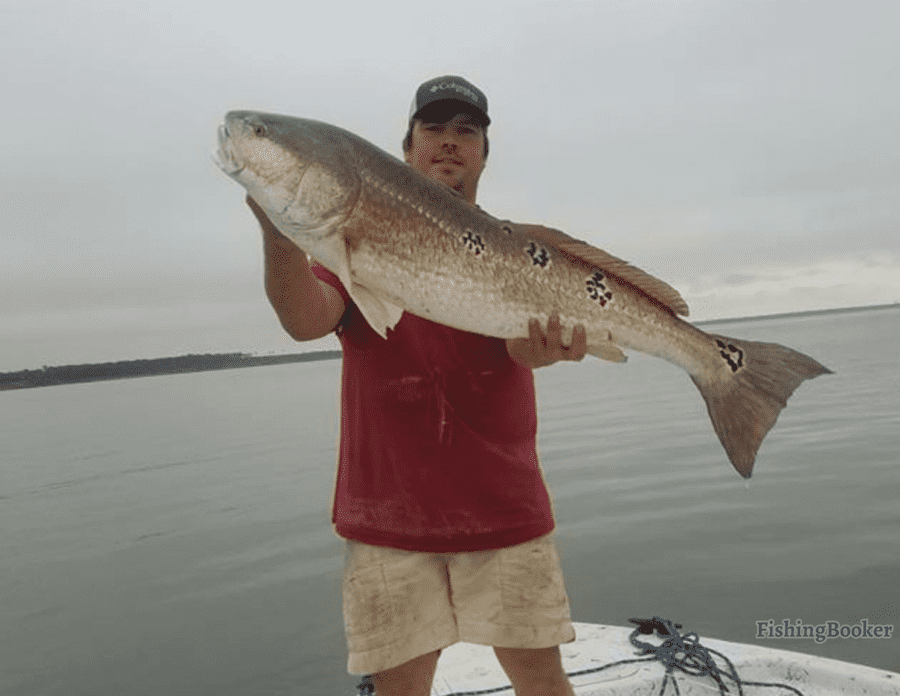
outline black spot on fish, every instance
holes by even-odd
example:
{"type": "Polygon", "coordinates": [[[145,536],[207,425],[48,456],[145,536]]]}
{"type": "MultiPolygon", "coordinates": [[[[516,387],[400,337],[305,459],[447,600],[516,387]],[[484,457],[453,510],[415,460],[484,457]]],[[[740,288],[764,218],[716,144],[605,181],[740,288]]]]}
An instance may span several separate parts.
{"type": "Polygon", "coordinates": [[[716,343],[720,350],[720,354],[733,372],[736,372],[744,366],[744,352],[739,348],[730,343],[727,344],[717,338],[716,343]]]}
{"type": "Polygon", "coordinates": [[[608,301],[612,299],[613,295],[608,290],[604,283],[605,277],[601,271],[596,271],[586,280],[586,287],[588,295],[591,299],[600,303],[601,307],[605,307],[608,301]]]}
{"type": "Polygon", "coordinates": [[[533,240],[525,249],[531,258],[534,265],[538,265],[542,268],[546,268],[549,264],[550,260],[549,252],[543,247],[539,247],[533,240]]]}
{"type": "Polygon", "coordinates": [[[468,250],[471,251],[476,255],[480,255],[485,249],[485,245],[483,240],[479,235],[474,233],[470,230],[466,229],[464,234],[462,235],[461,240],[468,250]]]}
{"type": "Polygon", "coordinates": [[[512,234],[513,231],[511,227],[507,225],[503,225],[502,228],[503,232],[507,234],[512,234]]]}

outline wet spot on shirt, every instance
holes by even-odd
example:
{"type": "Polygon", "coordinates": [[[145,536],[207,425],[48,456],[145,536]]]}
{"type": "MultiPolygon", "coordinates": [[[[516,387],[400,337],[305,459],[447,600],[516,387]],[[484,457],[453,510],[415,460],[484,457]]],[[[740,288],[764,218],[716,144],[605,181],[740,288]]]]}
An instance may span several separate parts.
{"type": "Polygon", "coordinates": [[[406,403],[413,403],[422,400],[428,393],[428,389],[425,378],[419,375],[409,375],[400,378],[388,381],[386,386],[388,392],[392,393],[399,402],[406,403]]]}

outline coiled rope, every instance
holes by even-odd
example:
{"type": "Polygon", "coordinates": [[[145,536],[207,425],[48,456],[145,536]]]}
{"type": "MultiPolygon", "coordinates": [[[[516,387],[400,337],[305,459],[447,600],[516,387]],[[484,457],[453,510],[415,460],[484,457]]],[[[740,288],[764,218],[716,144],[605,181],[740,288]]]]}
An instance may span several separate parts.
{"type": "MultiPolygon", "coordinates": [[[[664,665],[666,673],[657,696],[663,696],[669,683],[673,684],[676,696],[680,696],[680,690],[675,675],[676,670],[692,676],[708,676],[716,682],[721,696],[731,693],[726,685],[726,678],[736,686],[738,696],[744,696],[743,686],[779,688],[800,696],[805,695],[794,687],[779,683],[741,681],[732,662],[724,654],[701,645],[697,634],[692,632],[683,635],[678,631],[683,625],[655,616],[651,619],[629,619],[638,626],[629,636],[630,641],[643,657],[621,660],[597,667],[566,673],[570,678],[594,673],[625,664],[659,661],[664,665]],[[659,646],[639,640],[638,635],[651,635],[655,630],[663,641],[659,646]],[[724,670],[716,664],[715,657],[721,658],[728,667],[724,670]]],[[[455,692],[446,696],[481,696],[512,690],[512,685],[476,691],[455,692]]],[[[358,686],[359,696],[371,696],[375,694],[375,686],[371,676],[366,676],[358,686]]]]}

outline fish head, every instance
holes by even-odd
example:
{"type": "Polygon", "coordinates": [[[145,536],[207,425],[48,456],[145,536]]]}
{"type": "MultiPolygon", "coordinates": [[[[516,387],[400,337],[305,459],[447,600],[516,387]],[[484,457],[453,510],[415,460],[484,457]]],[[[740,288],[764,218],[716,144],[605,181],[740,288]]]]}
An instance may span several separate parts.
{"type": "Polygon", "coordinates": [[[352,146],[340,137],[339,130],[319,122],[286,116],[249,111],[231,111],[219,127],[218,166],[229,176],[246,188],[249,194],[265,211],[277,228],[304,248],[311,242],[333,233],[337,224],[349,215],[358,197],[360,183],[352,146]]]}

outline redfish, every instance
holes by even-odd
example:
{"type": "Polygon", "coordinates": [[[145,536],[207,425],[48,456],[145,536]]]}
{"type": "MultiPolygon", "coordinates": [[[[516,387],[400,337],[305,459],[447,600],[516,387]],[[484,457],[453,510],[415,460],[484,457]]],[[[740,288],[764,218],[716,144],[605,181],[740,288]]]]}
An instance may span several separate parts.
{"type": "Polygon", "coordinates": [[[239,111],[229,112],[219,130],[218,162],[223,171],[243,186],[282,233],[338,277],[373,329],[384,338],[405,311],[450,327],[500,338],[528,337],[528,321],[536,317],[544,326],[553,314],[560,317],[564,342],[569,342],[575,324],[585,326],[589,353],[605,360],[625,362],[624,348],[660,357],[686,370],[703,396],[715,430],[734,468],[745,478],[750,478],[758,448],[794,390],[805,380],[832,372],[814,359],[781,345],[743,340],[706,333],[679,317],[688,315],[688,305],[673,287],[611,254],[554,229],[499,220],[356,135],[327,123],[273,114],[239,111]]]}

